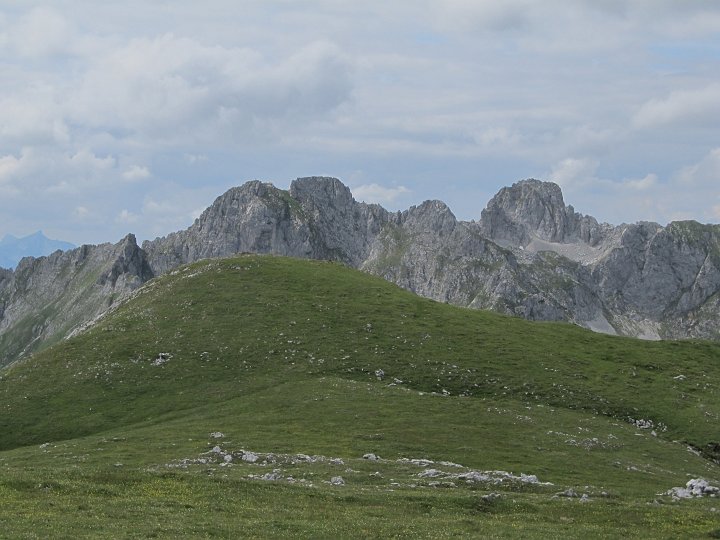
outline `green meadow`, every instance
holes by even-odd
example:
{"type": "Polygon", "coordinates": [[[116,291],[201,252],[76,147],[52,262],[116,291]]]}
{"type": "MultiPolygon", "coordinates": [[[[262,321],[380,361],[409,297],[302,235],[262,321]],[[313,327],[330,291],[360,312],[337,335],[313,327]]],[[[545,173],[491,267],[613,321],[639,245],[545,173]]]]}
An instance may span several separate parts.
{"type": "Polygon", "coordinates": [[[533,322],[446,305],[418,297],[380,279],[334,263],[251,255],[194,263],[152,281],[88,331],[0,370],[0,537],[13,538],[621,538],[720,538],[720,496],[676,500],[666,492],[698,477],[720,487],[720,344],[693,341],[653,342],[601,335],[567,324],[533,322]]]}

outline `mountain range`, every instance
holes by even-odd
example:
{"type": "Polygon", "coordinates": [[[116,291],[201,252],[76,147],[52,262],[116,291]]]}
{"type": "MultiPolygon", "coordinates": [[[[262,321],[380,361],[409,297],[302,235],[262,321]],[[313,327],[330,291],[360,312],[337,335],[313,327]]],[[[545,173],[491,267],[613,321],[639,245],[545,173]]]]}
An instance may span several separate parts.
{"type": "Polygon", "coordinates": [[[65,251],[77,247],[71,243],[47,238],[41,231],[37,231],[36,233],[20,238],[8,234],[0,240],[0,267],[5,268],[14,268],[24,256],[29,256],[37,257],[48,255],[57,250],[61,250],[65,251]]]}
{"type": "Polygon", "coordinates": [[[333,177],[310,177],[294,180],[288,191],[254,180],[223,194],[187,229],[139,245],[132,234],[115,244],[88,245],[43,257],[23,259],[14,271],[0,269],[0,366],[71,335],[110,311],[146,281],[192,261],[247,252],[337,261],[382,277],[406,289],[435,300],[476,309],[487,309],[532,320],[566,321],[601,332],[653,339],[698,338],[719,340],[720,291],[720,226],[687,221],[673,222],[666,226],[646,222],[613,226],[581,214],[566,204],[557,184],[528,179],[502,189],[490,200],[478,221],[459,221],[442,201],[428,201],[401,212],[389,212],[380,206],[355,201],[348,187],[333,177]]]}

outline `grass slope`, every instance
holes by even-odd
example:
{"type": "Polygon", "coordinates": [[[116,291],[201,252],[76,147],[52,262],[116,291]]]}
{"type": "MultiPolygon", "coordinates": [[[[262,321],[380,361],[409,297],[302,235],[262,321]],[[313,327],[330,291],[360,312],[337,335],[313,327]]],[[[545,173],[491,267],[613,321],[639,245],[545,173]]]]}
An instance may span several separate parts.
{"type": "Polygon", "coordinates": [[[192,264],[148,284],[138,295],[88,332],[0,372],[0,527],[6,536],[188,536],[437,537],[476,536],[587,537],[708,535],[720,531],[719,499],[674,502],[658,494],[698,476],[720,484],[720,468],[710,458],[718,456],[720,401],[720,345],[697,342],[649,342],[599,335],[565,324],[534,323],[440,304],[419,298],[383,281],[336,264],[271,257],[247,256],[192,264]],[[507,479],[501,483],[464,481],[458,474],[494,470],[531,474],[553,486],[507,479]],[[570,488],[588,495],[589,502],[552,495],[570,488]],[[639,429],[632,420],[652,421],[653,428],[639,429]],[[242,461],[243,451],[257,454],[258,462],[242,461]],[[275,470],[274,482],[257,479],[275,470]],[[381,461],[361,459],[372,451],[381,461]],[[433,460],[433,464],[406,461],[413,458],[433,460]],[[329,484],[338,475],[345,484],[329,484]]]}

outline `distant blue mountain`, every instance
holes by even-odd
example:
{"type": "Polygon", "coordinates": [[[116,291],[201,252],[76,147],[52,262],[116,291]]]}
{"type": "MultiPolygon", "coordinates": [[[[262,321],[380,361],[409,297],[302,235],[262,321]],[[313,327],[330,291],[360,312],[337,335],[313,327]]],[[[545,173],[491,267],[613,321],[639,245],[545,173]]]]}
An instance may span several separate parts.
{"type": "Polygon", "coordinates": [[[22,258],[26,256],[31,256],[36,257],[48,255],[59,249],[63,251],[77,247],[72,244],[67,242],[49,239],[40,231],[22,238],[18,238],[12,235],[6,235],[0,242],[0,267],[14,269],[22,258]]]}

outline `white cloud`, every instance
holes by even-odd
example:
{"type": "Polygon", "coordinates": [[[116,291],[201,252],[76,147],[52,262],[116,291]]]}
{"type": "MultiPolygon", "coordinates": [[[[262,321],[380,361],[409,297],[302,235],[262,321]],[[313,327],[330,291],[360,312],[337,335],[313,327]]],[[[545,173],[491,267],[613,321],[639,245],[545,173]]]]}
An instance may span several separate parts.
{"type": "Polygon", "coordinates": [[[348,98],[351,88],[349,63],[338,48],[328,42],[318,42],[304,47],[280,62],[270,63],[257,52],[248,48],[208,46],[192,39],[166,34],[153,39],[136,39],[94,62],[70,97],[68,111],[72,121],[124,137],[137,135],[170,141],[210,140],[217,143],[227,142],[229,135],[266,136],[273,133],[274,124],[300,120],[311,121],[331,111],[348,98]]]}
{"type": "Polygon", "coordinates": [[[203,154],[198,154],[186,153],[184,156],[185,161],[186,161],[190,164],[196,164],[208,161],[207,155],[203,154]]]}
{"type": "Polygon", "coordinates": [[[720,147],[711,150],[700,162],[682,168],[677,174],[677,178],[682,188],[687,189],[697,186],[703,186],[717,190],[720,185],[720,147]]]}
{"type": "Polygon", "coordinates": [[[396,199],[402,195],[411,193],[411,190],[404,186],[390,187],[385,187],[375,183],[371,183],[352,188],[352,193],[355,199],[369,203],[384,204],[392,204],[396,199]]]}
{"type": "Polygon", "coordinates": [[[445,0],[436,4],[437,13],[448,23],[460,24],[471,29],[483,28],[499,32],[502,31],[523,29],[529,26],[532,18],[533,2],[529,0],[506,0],[502,2],[469,0],[445,0]]]}
{"type": "Polygon", "coordinates": [[[434,23],[447,31],[463,31],[481,38],[489,31],[491,40],[496,42],[499,34],[506,40],[510,38],[527,50],[573,53],[594,50],[620,50],[630,44],[656,37],[680,39],[687,38],[695,39],[715,35],[720,27],[720,17],[716,2],[700,0],[635,0],[631,3],[624,0],[575,0],[571,2],[564,0],[547,0],[540,2],[529,0],[505,0],[501,2],[489,0],[444,0],[429,2],[428,9],[434,23]],[[596,30],[602,26],[602,33],[596,30]]]}
{"type": "Polygon", "coordinates": [[[18,143],[22,145],[39,144],[63,144],[68,142],[70,137],[69,129],[62,116],[55,101],[55,90],[50,87],[29,87],[22,94],[0,96],[0,110],[3,116],[3,120],[0,124],[0,140],[9,143],[18,143]]]}
{"type": "Polygon", "coordinates": [[[83,206],[78,206],[73,209],[72,216],[77,219],[82,220],[86,218],[90,215],[90,211],[87,207],[83,206]]]}
{"type": "Polygon", "coordinates": [[[627,180],[622,183],[623,186],[636,191],[644,191],[652,188],[658,184],[658,178],[656,174],[651,173],[640,179],[631,179],[627,180]]]}
{"type": "Polygon", "coordinates": [[[127,224],[132,224],[138,222],[139,216],[131,212],[126,209],[122,209],[119,213],[116,218],[116,223],[127,224]]]}
{"type": "Polygon", "coordinates": [[[550,180],[555,182],[563,188],[568,189],[576,188],[596,181],[596,173],[599,163],[595,160],[588,158],[567,158],[562,160],[554,166],[548,176],[550,180]]]}
{"type": "Polygon", "coordinates": [[[656,174],[650,173],[640,179],[630,178],[618,180],[605,179],[598,177],[597,173],[600,163],[590,158],[567,158],[562,160],[553,167],[547,178],[561,186],[564,190],[575,191],[601,186],[618,192],[625,192],[629,191],[640,192],[648,190],[657,185],[658,179],[656,174]]]}
{"type": "Polygon", "coordinates": [[[72,38],[68,22],[58,11],[45,7],[37,7],[22,16],[17,24],[13,26],[9,36],[9,40],[20,55],[30,57],[54,56],[66,50],[72,38]]]}
{"type": "Polygon", "coordinates": [[[651,99],[642,105],[633,118],[633,124],[640,128],[651,128],[663,126],[680,124],[711,127],[715,128],[720,122],[720,83],[713,83],[702,88],[689,90],[674,91],[667,97],[663,99],[651,99]]]}
{"type": "Polygon", "coordinates": [[[57,229],[65,219],[87,240],[109,240],[127,232],[113,219],[125,209],[140,217],[134,224],[140,238],[187,226],[187,220],[237,178],[288,178],[320,171],[347,178],[352,171],[363,170],[363,177],[351,180],[356,196],[384,204],[429,198],[444,198],[462,218],[476,217],[477,200],[522,177],[541,176],[544,170],[598,217],[663,220],[672,215],[709,216],[718,201],[715,159],[709,150],[718,146],[715,127],[720,124],[720,66],[716,56],[720,6],[716,0],[546,0],[440,0],[390,3],[319,0],[311,2],[245,2],[241,14],[232,2],[216,2],[213,9],[185,0],[166,5],[136,0],[88,3],[60,0],[35,9],[17,3],[0,13],[0,214],[6,227],[57,229]],[[89,210],[84,222],[67,218],[80,206],[89,210]],[[57,217],[58,223],[25,225],[26,220],[48,221],[57,217]],[[137,201],[148,200],[147,208],[136,208],[137,201]]]}
{"type": "Polygon", "coordinates": [[[6,156],[0,157],[0,182],[6,181],[9,179],[19,171],[22,165],[21,157],[20,159],[12,155],[8,155],[6,156]]]}
{"type": "Polygon", "coordinates": [[[94,152],[87,148],[83,148],[68,158],[68,162],[70,166],[77,170],[91,171],[98,170],[107,170],[116,166],[116,159],[112,156],[99,157],[94,152]]]}
{"type": "Polygon", "coordinates": [[[561,185],[568,201],[578,205],[585,212],[612,223],[629,222],[644,220],[667,223],[673,220],[690,219],[701,221],[718,221],[718,186],[720,182],[720,147],[707,153],[701,160],[662,177],[654,173],[650,173],[641,178],[610,179],[598,174],[600,163],[587,159],[568,158],[558,163],[547,177],[561,185]]]}
{"type": "Polygon", "coordinates": [[[491,128],[487,128],[478,132],[474,136],[475,142],[480,145],[485,147],[490,146],[494,146],[515,147],[522,139],[518,133],[512,131],[506,127],[495,127],[491,128]]]}
{"type": "Polygon", "coordinates": [[[129,182],[133,182],[149,178],[151,174],[148,168],[144,166],[133,165],[129,169],[122,173],[122,177],[129,182]]]}

